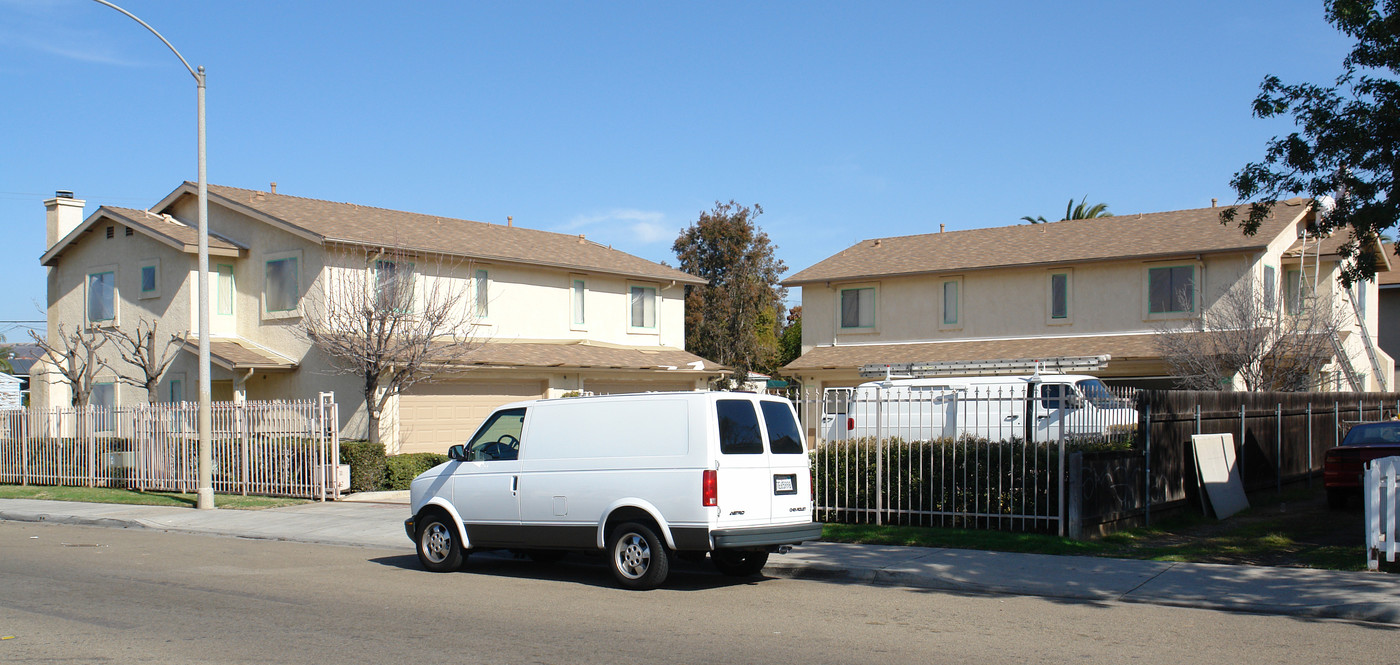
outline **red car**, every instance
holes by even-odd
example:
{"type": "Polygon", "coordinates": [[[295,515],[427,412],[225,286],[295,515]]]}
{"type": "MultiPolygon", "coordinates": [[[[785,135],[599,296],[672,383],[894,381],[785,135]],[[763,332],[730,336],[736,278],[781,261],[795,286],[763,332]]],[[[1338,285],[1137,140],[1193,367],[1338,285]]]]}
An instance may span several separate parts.
{"type": "Polygon", "coordinates": [[[1400,421],[1355,424],[1349,431],[1339,446],[1328,450],[1324,462],[1324,484],[1326,488],[1329,507],[1333,509],[1345,508],[1349,495],[1360,495],[1363,486],[1362,475],[1365,463],[1374,459],[1392,456],[1400,456],[1400,421]]]}

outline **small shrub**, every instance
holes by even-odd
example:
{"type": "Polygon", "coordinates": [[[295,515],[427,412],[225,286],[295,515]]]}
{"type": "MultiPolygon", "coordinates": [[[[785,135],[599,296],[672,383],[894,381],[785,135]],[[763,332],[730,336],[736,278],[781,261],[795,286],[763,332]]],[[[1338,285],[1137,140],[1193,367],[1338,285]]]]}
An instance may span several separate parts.
{"type": "Polygon", "coordinates": [[[341,441],[340,446],[341,463],[351,465],[351,491],[373,491],[379,489],[386,472],[387,462],[384,445],[370,443],[366,441],[341,441]]]}
{"type": "Polygon", "coordinates": [[[438,453],[407,453],[386,458],[386,472],[381,484],[380,490],[408,490],[412,480],[421,473],[448,460],[448,456],[438,453]]]}

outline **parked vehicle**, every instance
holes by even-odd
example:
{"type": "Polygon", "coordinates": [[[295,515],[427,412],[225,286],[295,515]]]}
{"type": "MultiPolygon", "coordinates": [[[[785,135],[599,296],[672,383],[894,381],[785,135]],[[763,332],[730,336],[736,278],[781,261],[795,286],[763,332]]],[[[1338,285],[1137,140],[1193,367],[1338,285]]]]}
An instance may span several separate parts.
{"type": "Polygon", "coordinates": [[[465,445],[451,446],[448,461],[418,476],[411,484],[411,513],[404,526],[425,569],[441,572],[458,568],[472,551],[501,548],[523,551],[538,559],[552,559],[569,550],[603,551],[618,582],[627,588],[651,589],[665,582],[673,555],[706,556],[724,574],[743,576],[758,574],[771,554],[820,537],[822,525],[813,521],[810,471],[804,438],[791,404],[780,397],[728,392],[677,392],[537,400],[506,405],[493,412],[465,445]]]}
{"type": "Polygon", "coordinates": [[[1062,437],[1104,436],[1136,426],[1138,415],[1132,404],[1112,394],[1100,380],[1090,375],[1062,374],[1033,374],[1013,376],[907,378],[868,382],[856,387],[829,389],[825,396],[828,407],[823,419],[823,431],[832,441],[864,437],[897,438],[916,441],[973,436],[997,441],[1028,437],[1035,442],[1055,441],[1062,437]]]}
{"type": "Polygon", "coordinates": [[[1362,476],[1365,464],[1374,459],[1400,455],[1400,421],[1387,421],[1353,425],[1339,445],[1327,451],[1324,458],[1324,481],[1329,507],[1338,510],[1344,508],[1350,496],[1355,495],[1359,496],[1363,485],[1362,476]]]}

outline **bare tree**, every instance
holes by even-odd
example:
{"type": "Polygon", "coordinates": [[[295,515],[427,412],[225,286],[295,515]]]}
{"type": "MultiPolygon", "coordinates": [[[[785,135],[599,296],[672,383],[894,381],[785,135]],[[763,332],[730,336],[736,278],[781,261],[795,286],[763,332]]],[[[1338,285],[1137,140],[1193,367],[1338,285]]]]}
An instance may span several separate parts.
{"type": "Polygon", "coordinates": [[[429,380],[471,352],[481,344],[473,334],[480,303],[470,302],[472,270],[470,264],[446,258],[416,255],[401,248],[389,247],[373,249],[351,248],[332,256],[312,292],[303,301],[300,331],[309,341],[328,355],[337,372],[360,377],[368,415],[367,440],[380,443],[380,417],[387,402],[417,382],[429,380]],[[430,270],[422,269],[430,261],[430,270]]]}
{"type": "Polygon", "coordinates": [[[149,403],[158,402],[157,386],[185,344],[183,333],[158,335],[158,321],[137,320],[135,330],[130,332],[117,328],[99,328],[103,336],[114,343],[122,360],[129,367],[128,371],[109,365],[117,375],[119,382],[146,389],[149,403]]]}
{"type": "Polygon", "coordinates": [[[109,339],[95,329],[76,329],[70,334],[66,333],[63,325],[59,324],[55,343],[51,343],[31,330],[30,335],[44,351],[49,364],[55,368],[64,382],[70,386],[72,407],[87,406],[94,385],[96,373],[108,363],[97,356],[97,352],[109,339]]]}
{"type": "MultiPolygon", "coordinates": [[[[1170,372],[1183,389],[1218,390],[1228,387],[1237,376],[1246,391],[1297,391],[1319,388],[1322,383],[1321,368],[1333,360],[1340,346],[1334,347],[1335,334],[1349,321],[1343,310],[1330,299],[1309,294],[1300,288],[1295,302],[1281,303],[1277,295],[1259,287],[1253,278],[1247,278],[1239,281],[1198,317],[1181,327],[1158,329],[1156,341],[1170,372]]],[[[1345,358],[1338,358],[1337,362],[1350,362],[1345,358]]]]}

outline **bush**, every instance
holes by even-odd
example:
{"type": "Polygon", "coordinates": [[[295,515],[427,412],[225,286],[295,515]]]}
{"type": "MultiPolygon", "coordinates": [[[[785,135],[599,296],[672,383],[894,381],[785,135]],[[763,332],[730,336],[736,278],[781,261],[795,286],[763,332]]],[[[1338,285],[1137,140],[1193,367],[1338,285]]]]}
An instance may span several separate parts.
{"type": "Polygon", "coordinates": [[[448,456],[438,453],[410,453],[388,457],[386,461],[386,473],[381,484],[381,490],[405,490],[409,489],[411,481],[421,473],[448,460],[448,456]]]}
{"type": "Polygon", "coordinates": [[[375,444],[364,441],[341,441],[340,446],[340,463],[351,465],[351,491],[374,491],[379,489],[386,472],[387,462],[384,444],[375,444]]]}

